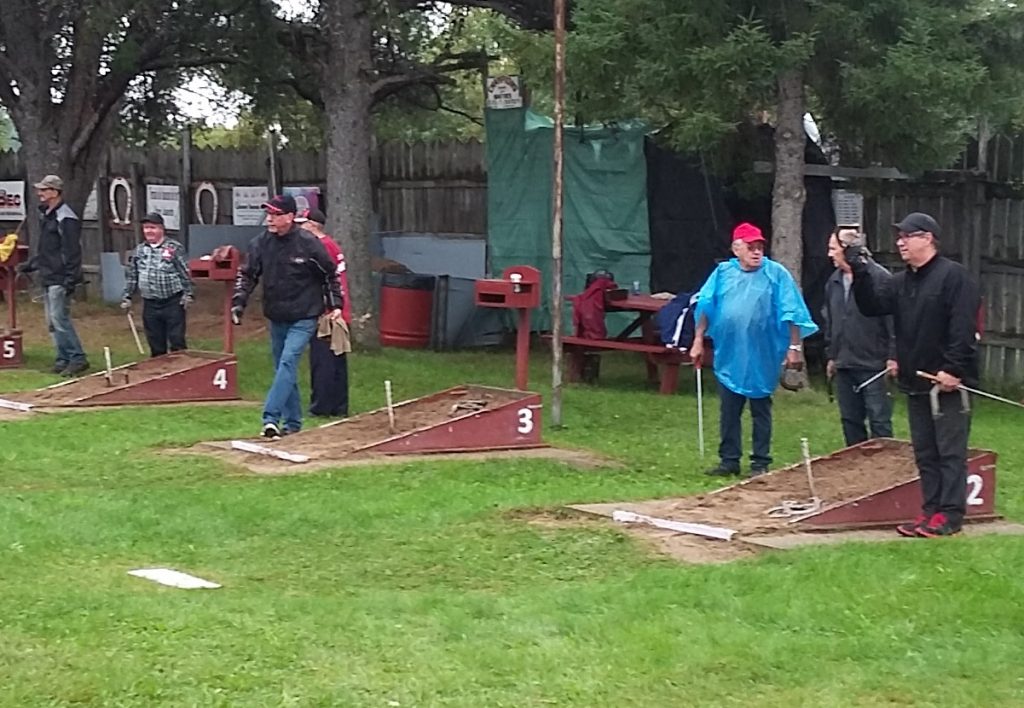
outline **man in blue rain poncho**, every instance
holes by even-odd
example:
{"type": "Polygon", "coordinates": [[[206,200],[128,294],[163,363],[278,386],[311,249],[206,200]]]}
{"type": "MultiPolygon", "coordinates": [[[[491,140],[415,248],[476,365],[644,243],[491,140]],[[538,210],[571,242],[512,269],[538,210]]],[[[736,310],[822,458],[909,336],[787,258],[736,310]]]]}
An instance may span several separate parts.
{"type": "Polygon", "coordinates": [[[720,414],[719,466],[707,472],[714,476],[739,475],[742,452],[741,415],[745,405],[749,400],[753,425],[750,476],[766,473],[771,463],[772,395],[779,383],[782,365],[796,370],[803,366],[802,340],[818,330],[792,276],[784,267],[764,256],[765,240],[759,228],[745,222],[734,229],[732,240],[733,259],[718,265],[701,288],[695,312],[696,330],[690,353],[695,365],[701,366],[705,334],[714,341],[714,372],[719,384],[720,414]]]}

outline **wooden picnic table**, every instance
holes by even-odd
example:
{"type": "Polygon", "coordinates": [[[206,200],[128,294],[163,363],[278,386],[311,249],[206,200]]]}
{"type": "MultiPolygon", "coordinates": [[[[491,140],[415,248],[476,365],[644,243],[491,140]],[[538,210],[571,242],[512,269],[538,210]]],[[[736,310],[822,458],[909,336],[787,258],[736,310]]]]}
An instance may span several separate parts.
{"type": "Polygon", "coordinates": [[[594,339],[572,336],[563,336],[562,341],[568,356],[567,380],[573,382],[583,380],[588,357],[598,356],[601,351],[630,351],[643,355],[649,383],[658,382],[660,394],[672,394],[677,390],[680,365],[691,364],[687,352],[661,344],[652,316],[670,301],[665,299],[655,298],[648,294],[627,293],[623,295],[621,291],[608,291],[605,300],[605,313],[621,312],[635,315],[631,322],[617,334],[604,339],[594,339]]]}

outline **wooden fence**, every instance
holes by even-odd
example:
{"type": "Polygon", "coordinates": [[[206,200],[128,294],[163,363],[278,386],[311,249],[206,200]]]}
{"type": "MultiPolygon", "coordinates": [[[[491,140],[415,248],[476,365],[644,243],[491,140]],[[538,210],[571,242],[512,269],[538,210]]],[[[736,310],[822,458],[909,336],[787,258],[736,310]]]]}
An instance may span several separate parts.
{"type": "MultiPolygon", "coordinates": [[[[392,233],[425,233],[486,238],[486,176],[483,145],[477,141],[462,142],[386,143],[376,146],[371,156],[371,168],[376,231],[392,233]]],[[[97,183],[98,214],[83,223],[84,263],[98,268],[100,252],[128,250],[139,238],[135,225],[111,224],[108,203],[110,183],[119,177],[130,182],[135,216],[145,213],[145,184],[182,185],[186,178],[184,152],[157,148],[139,149],[112,148],[97,183]]],[[[182,211],[189,224],[208,223],[232,224],[232,188],[238,186],[265,186],[270,182],[271,156],[268,150],[220,150],[192,149],[188,151],[188,190],[182,190],[182,211]],[[200,198],[201,220],[196,208],[196,190],[203,184],[211,185],[216,196],[216,215],[212,214],[214,199],[206,188],[200,198]]],[[[329,192],[324,153],[284,150],[273,154],[278,185],[318,187],[323,196],[329,192]]],[[[29,176],[17,153],[0,153],[0,180],[26,180],[30,185],[38,176],[29,176]]],[[[125,191],[117,191],[118,208],[124,207],[125,191]]],[[[0,229],[12,228],[11,222],[0,223],[0,229]]],[[[35,203],[29,187],[29,204],[35,203]]]]}

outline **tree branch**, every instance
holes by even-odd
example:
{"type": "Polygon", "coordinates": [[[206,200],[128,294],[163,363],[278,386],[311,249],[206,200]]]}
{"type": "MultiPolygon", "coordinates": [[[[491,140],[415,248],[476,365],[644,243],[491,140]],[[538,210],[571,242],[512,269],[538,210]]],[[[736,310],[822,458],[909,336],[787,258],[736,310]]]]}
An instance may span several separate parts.
{"type": "Polygon", "coordinates": [[[414,67],[405,72],[381,77],[371,84],[370,91],[373,101],[376,103],[409,87],[420,85],[434,86],[453,81],[445,74],[468,70],[479,70],[485,67],[487,62],[495,58],[481,52],[469,52],[457,54],[443,54],[433,64],[414,67]]]}
{"type": "MultiPolygon", "coordinates": [[[[510,18],[524,29],[539,30],[552,30],[554,21],[550,0],[447,0],[450,5],[461,7],[471,7],[489,9],[510,18]]],[[[422,9],[435,4],[432,0],[395,0],[395,4],[402,10],[415,9],[422,9]]],[[[571,0],[567,4],[567,12],[571,11],[572,5],[571,0]]]]}

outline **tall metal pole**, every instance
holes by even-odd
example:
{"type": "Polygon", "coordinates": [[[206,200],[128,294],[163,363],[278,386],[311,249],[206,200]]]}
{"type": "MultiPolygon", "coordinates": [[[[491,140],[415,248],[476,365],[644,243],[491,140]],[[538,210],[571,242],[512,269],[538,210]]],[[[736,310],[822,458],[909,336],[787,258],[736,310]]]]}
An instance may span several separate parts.
{"type": "Polygon", "coordinates": [[[269,163],[269,193],[271,197],[278,193],[277,166],[277,132],[272,129],[268,131],[267,139],[269,163]]]}
{"type": "Polygon", "coordinates": [[[565,0],[554,0],[555,73],[554,86],[555,115],[554,120],[554,138],[552,246],[552,353],[552,386],[551,417],[553,426],[562,425],[562,327],[563,296],[562,291],[563,263],[562,259],[563,217],[563,136],[565,73],[565,0]]]}
{"type": "MultiPolygon", "coordinates": [[[[179,216],[180,220],[179,231],[180,240],[184,245],[187,252],[189,250],[190,242],[189,226],[190,222],[190,193],[192,178],[192,135],[190,126],[186,124],[181,133],[182,165],[181,184],[179,194],[179,216]]],[[[216,224],[216,213],[213,220],[216,224]]]]}

